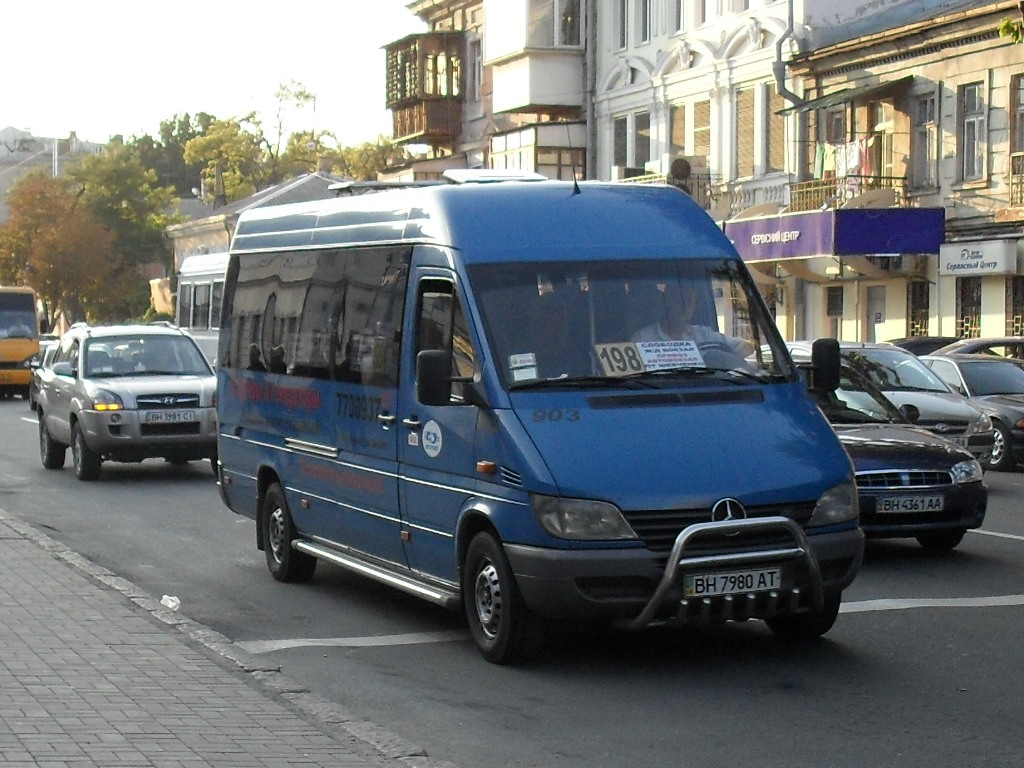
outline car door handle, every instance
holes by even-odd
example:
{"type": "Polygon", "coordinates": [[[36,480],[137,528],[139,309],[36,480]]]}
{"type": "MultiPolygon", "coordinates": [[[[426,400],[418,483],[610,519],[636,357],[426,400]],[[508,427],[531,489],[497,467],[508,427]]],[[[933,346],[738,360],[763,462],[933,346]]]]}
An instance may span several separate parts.
{"type": "Polygon", "coordinates": [[[395,415],[388,412],[382,412],[377,415],[377,419],[383,426],[388,427],[392,425],[397,421],[397,417],[395,415]]]}
{"type": "Polygon", "coordinates": [[[404,418],[402,424],[411,430],[417,430],[421,428],[422,424],[417,416],[404,418]]]}

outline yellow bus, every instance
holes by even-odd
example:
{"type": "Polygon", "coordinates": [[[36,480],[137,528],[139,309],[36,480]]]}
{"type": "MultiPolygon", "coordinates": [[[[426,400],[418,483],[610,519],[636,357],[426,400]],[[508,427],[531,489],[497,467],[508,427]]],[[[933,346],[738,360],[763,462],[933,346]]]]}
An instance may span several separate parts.
{"type": "Polygon", "coordinates": [[[32,288],[0,286],[0,397],[5,399],[18,393],[27,400],[32,373],[31,361],[39,354],[39,329],[36,296],[32,288]]]}

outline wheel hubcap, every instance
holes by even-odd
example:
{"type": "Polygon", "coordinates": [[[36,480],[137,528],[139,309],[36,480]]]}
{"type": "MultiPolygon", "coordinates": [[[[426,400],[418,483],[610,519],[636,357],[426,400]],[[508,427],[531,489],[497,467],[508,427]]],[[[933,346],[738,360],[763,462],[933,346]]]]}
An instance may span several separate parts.
{"type": "Polygon", "coordinates": [[[278,508],[271,513],[268,523],[268,542],[274,558],[276,562],[281,563],[283,559],[283,552],[285,537],[285,533],[284,514],[282,509],[278,508]]]}
{"type": "Polygon", "coordinates": [[[1005,447],[1004,439],[1002,434],[999,430],[995,430],[992,452],[992,463],[998,463],[1002,458],[1005,447]]]}
{"type": "Polygon", "coordinates": [[[492,563],[484,562],[477,575],[475,587],[475,598],[477,613],[480,625],[486,636],[493,639],[497,634],[501,616],[502,606],[501,586],[496,569],[492,563]]]}

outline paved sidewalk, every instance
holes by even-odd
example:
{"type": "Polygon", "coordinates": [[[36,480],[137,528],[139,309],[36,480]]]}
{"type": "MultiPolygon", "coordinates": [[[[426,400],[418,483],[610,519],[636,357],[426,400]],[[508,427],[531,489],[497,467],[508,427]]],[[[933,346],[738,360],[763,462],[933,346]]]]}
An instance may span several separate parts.
{"type": "Polygon", "coordinates": [[[314,695],[215,632],[167,608],[129,583],[0,510],[0,763],[7,768],[37,767],[50,768],[139,768],[298,766],[439,768],[448,764],[429,759],[422,750],[314,695]]]}

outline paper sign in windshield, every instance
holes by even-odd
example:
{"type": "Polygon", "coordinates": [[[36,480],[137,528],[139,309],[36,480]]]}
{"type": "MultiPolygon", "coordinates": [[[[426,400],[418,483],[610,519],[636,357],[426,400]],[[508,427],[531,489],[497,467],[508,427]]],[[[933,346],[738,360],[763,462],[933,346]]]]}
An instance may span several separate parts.
{"type": "Polygon", "coordinates": [[[691,340],[672,341],[629,342],[623,343],[594,345],[606,376],[623,376],[641,372],[691,367],[703,367],[705,364],[695,342],[691,340]]]}

